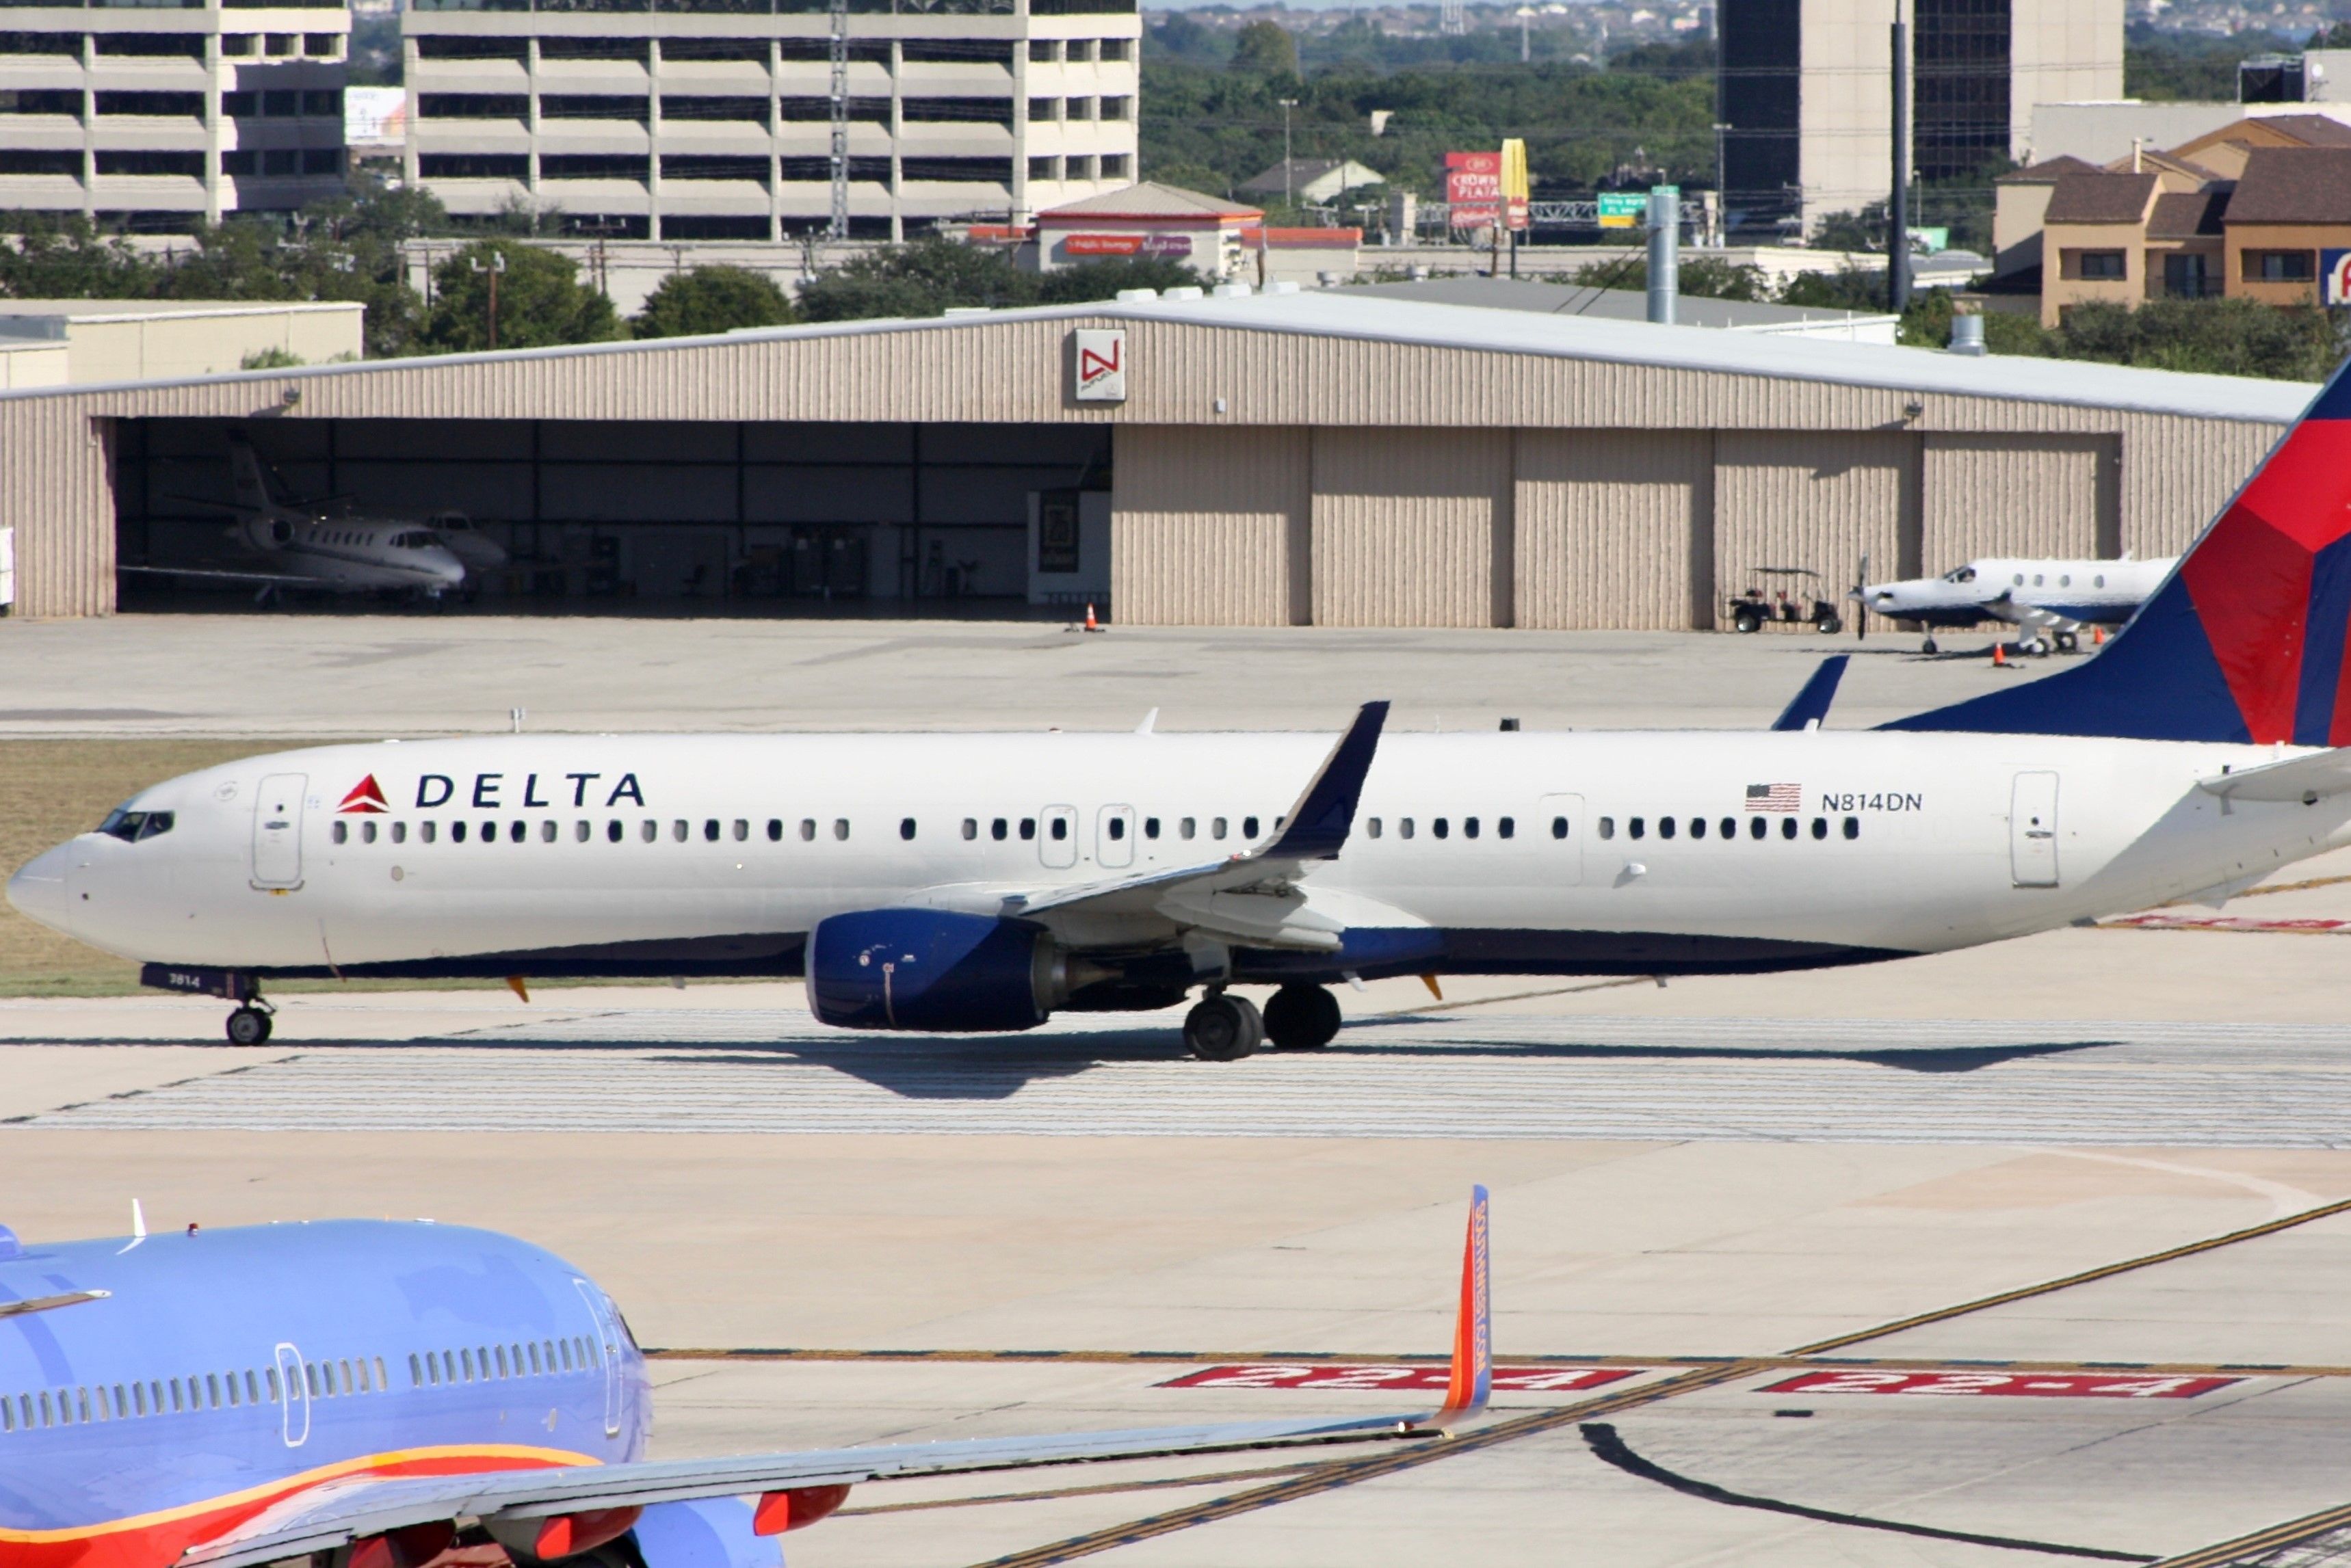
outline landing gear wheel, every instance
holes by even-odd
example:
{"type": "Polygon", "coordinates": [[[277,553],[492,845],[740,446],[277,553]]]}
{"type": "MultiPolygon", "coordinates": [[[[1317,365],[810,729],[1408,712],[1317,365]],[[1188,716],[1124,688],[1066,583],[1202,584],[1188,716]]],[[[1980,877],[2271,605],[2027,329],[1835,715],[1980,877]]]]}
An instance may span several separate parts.
{"type": "Polygon", "coordinates": [[[226,1022],[226,1037],[233,1045],[250,1046],[265,1044],[269,1038],[272,1031],[271,1015],[256,1008],[248,1005],[240,1007],[230,1014],[226,1022]]]}
{"type": "Polygon", "coordinates": [[[1207,997],[1192,1009],[1185,1021],[1183,1034],[1186,1048],[1200,1060],[1223,1062],[1239,1060],[1252,1054],[1263,1038],[1264,1024],[1256,1008],[1244,1000],[1219,993],[1207,997]]]}
{"type": "Polygon", "coordinates": [[[1923,641],[1921,650],[1922,654],[1933,656],[1939,651],[1936,639],[1931,637],[1927,637],[1923,641]]]}
{"type": "Polygon", "coordinates": [[[1333,1038],[1341,1026],[1341,1010],[1335,998],[1328,990],[1314,986],[1284,986],[1269,1000],[1264,1008],[1264,1022],[1267,1036],[1279,1050],[1306,1050],[1324,1047],[1333,1038]]]}
{"type": "Polygon", "coordinates": [[[2069,654],[2076,652],[2078,649],[2078,635],[2069,631],[2062,631],[2054,634],[2055,647],[2059,651],[2069,654]]]}
{"type": "Polygon", "coordinates": [[[2023,644],[2022,650],[2036,658],[2046,658],[2051,650],[2050,641],[2037,636],[2023,644]]]}

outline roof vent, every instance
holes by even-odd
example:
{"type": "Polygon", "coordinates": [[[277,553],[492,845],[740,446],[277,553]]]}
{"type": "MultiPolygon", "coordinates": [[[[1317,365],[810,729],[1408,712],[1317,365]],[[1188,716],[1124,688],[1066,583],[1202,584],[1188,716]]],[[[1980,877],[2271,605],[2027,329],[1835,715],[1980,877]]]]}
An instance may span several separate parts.
{"type": "Polygon", "coordinates": [[[1160,297],[1156,288],[1143,287],[1118,290],[1115,296],[1118,302],[1131,304],[1155,302],[1160,297]]]}
{"type": "Polygon", "coordinates": [[[1214,296],[1221,298],[1246,297],[1252,293],[1251,286],[1242,282],[1228,282],[1217,285],[1213,290],[1214,296]]]}
{"type": "Polygon", "coordinates": [[[1178,286],[1166,289],[1162,296],[1165,301],[1193,301],[1204,298],[1204,290],[1197,286],[1178,286]]]}
{"type": "MultiPolygon", "coordinates": [[[[1290,281],[1276,281],[1266,286],[1264,292],[1270,295],[1295,295],[1301,292],[1300,284],[1290,281]]],[[[1334,280],[1336,274],[1323,274],[1325,280],[1334,280]]]]}

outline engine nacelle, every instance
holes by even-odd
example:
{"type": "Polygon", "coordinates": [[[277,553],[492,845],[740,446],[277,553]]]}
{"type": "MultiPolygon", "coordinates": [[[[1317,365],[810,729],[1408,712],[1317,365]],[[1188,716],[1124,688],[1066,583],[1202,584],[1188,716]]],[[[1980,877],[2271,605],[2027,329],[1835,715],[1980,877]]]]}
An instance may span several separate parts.
{"type": "MultiPolygon", "coordinates": [[[[819,1021],[840,1027],[935,1032],[1022,1031],[1042,1023],[1071,989],[1071,963],[1040,927],[991,917],[922,909],[888,909],[836,915],[819,923],[808,940],[805,971],[810,1007],[819,1021]]],[[[1087,970],[1074,983],[1100,976],[1087,970]]]]}

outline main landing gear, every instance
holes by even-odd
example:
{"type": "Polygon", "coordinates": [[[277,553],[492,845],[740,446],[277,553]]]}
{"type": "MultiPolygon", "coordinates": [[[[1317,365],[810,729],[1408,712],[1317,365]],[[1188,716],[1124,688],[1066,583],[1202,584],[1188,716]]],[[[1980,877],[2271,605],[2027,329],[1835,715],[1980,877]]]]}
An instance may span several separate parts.
{"type": "Polygon", "coordinates": [[[1207,1061],[1234,1061],[1248,1056],[1268,1041],[1278,1050],[1309,1050],[1327,1045],[1341,1028],[1341,1010],[1335,998],[1323,987],[1287,984],[1269,1000],[1262,1013],[1248,1000],[1215,989],[1189,1012],[1184,1025],[1184,1042],[1195,1056],[1207,1061]]]}
{"type": "Polygon", "coordinates": [[[258,996],[255,996],[228,1015],[225,1027],[226,1037],[231,1044],[239,1046],[254,1046],[266,1043],[271,1035],[273,1009],[258,996]]]}

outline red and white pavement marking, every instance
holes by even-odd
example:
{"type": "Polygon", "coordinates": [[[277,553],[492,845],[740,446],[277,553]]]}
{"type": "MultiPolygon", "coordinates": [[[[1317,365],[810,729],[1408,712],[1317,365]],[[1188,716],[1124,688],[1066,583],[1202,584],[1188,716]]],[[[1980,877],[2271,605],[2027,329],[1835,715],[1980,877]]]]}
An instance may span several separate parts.
{"type": "Polygon", "coordinates": [[[1911,1395],[1947,1397],[1984,1397],[2190,1398],[2242,1380],[2218,1376],[2016,1373],[1965,1371],[1824,1371],[1799,1375],[1758,1389],[1762,1393],[1911,1395]]]}
{"type": "MultiPolygon", "coordinates": [[[[1443,1391],[1447,1387],[1448,1369],[1445,1365],[1249,1364],[1211,1366],[1155,1385],[1162,1387],[1285,1388],[1443,1391]]],[[[1635,1376],[1637,1369],[1552,1366],[1495,1366],[1490,1376],[1493,1392],[1571,1392],[1597,1387],[1635,1376]]]]}

